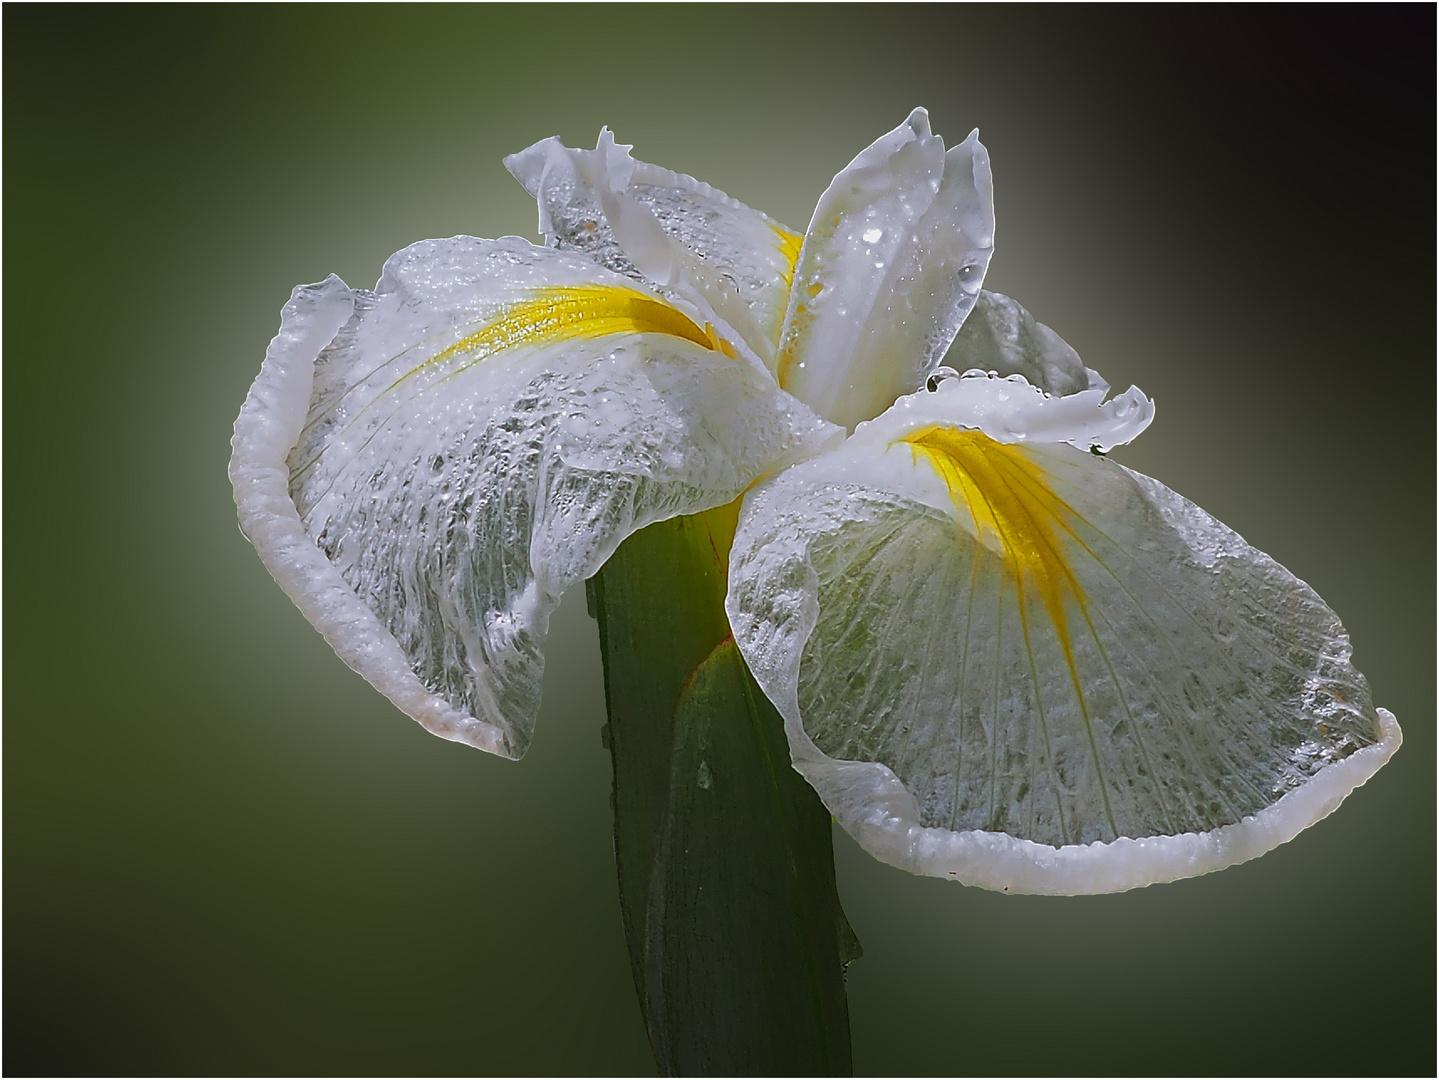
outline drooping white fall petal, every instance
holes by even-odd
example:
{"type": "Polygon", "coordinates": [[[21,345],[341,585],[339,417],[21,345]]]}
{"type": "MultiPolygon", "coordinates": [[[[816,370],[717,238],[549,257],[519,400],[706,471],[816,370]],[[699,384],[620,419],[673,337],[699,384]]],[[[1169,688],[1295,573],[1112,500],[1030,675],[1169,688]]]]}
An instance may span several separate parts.
{"type": "Polygon", "coordinates": [[[548,618],[566,587],[594,573],[627,535],[651,522],[728,503],[763,473],[812,453],[841,434],[781,391],[762,368],[725,354],[689,317],[647,290],[584,259],[535,247],[524,240],[458,238],[419,243],[391,257],[375,290],[350,290],[337,278],[296,290],[236,425],[231,473],[242,526],[281,585],[345,660],[412,717],[437,734],[514,758],[525,752],[537,712],[548,618]]]}
{"type": "Polygon", "coordinates": [[[1099,391],[1052,399],[1019,379],[951,379],[934,392],[908,396],[834,450],[787,470],[746,495],[732,557],[728,612],[737,643],[763,689],[784,715],[794,761],[844,827],[871,853],[904,869],[1011,892],[1105,893],[1208,872],[1262,854],[1325,815],[1387,760],[1401,738],[1392,715],[1373,707],[1341,624],[1313,590],[1206,513],[1158,483],[1088,451],[1127,441],[1147,424],[1153,408],[1136,390],[1101,406],[1099,391]]]}

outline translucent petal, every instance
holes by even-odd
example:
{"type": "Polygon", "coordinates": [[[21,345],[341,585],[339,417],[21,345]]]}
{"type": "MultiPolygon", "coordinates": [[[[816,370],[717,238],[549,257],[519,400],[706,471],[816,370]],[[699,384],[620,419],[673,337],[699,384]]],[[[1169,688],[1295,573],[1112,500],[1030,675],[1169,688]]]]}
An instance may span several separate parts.
{"type": "MultiPolygon", "coordinates": [[[[1214,870],[1262,854],[1324,816],[1393,754],[1401,737],[1391,714],[1374,709],[1341,624],[1313,590],[1206,513],[1158,483],[1065,442],[1002,441],[966,422],[966,394],[931,394],[925,409],[899,407],[860,430],[840,448],[783,472],[746,496],[732,556],[728,611],[737,642],[760,684],[785,717],[793,758],[837,818],[873,855],[906,869],[1004,891],[1069,894],[1118,891],[1214,870]]],[[[1006,380],[958,380],[994,389],[1006,380]]]]}
{"type": "Polygon", "coordinates": [[[737,348],[746,349],[771,369],[802,237],[775,221],[700,181],[631,158],[631,146],[616,144],[606,128],[593,151],[567,148],[554,136],[504,159],[507,167],[539,204],[539,227],[552,248],[581,250],[612,270],[650,282],[665,295],[690,305],[737,348]]]}
{"type": "Polygon", "coordinates": [[[1087,389],[1099,389],[1073,348],[1048,326],[1038,323],[1016,300],[984,289],[941,363],[960,372],[976,369],[1001,375],[1020,374],[1032,384],[1051,394],[1063,396],[1087,389]]]}
{"type": "Polygon", "coordinates": [[[1016,374],[1003,377],[973,371],[938,384],[934,391],[905,395],[877,420],[858,426],[856,436],[867,432],[866,440],[889,441],[894,431],[929,424],[960,424],[983,431],[999,441],[1065,442],[1081,450],[1097,449],[1102,452],[1131,441],[1147,428],[1155,416],[1154,402],[1135,386],[1110,401],[1104,401],[1108,387],[1092,388],[1057,397],[1045,393],[1016,374]]]}
{"type": "Polygon", "coordinates": [[[515,238],[493,241],[461,237],[417,244],[391,257],[375,292],[348,289],[337,279],[296,291],[236,425],[231,473],[242,526],[279,582],[349,664],[431,732],[517,758],[529,742],[538,703],[547,620],[565,588],[594,572],[625,536],[649,522],[728,503],[762,473],[812,451],[838,432],[781,392],[765,372],[713,349],[705,334],[674,307],[580,257],[540,249],[515,238]]]}
{"type": "Polygon", "coordinates": [[[946,153],[942,139],[930,133],[926,111],[917,108],[902,125],[872,144],[838,175],[819,201],[799,258],[779,352],[778,374],[782,385],[830,420],[850,428],[879,414],[900,395],[920,388],[928,371],[940,362],[978,296],[993,247],[993,193],[987,153],[975,133],[946,153]]]}

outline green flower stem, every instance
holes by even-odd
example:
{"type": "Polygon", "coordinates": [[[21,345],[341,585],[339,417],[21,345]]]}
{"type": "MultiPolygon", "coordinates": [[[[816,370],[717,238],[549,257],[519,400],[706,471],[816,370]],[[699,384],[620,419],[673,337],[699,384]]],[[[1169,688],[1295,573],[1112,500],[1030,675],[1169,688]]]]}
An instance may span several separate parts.
{"type": "Polygon", "coordinates": [[[589,584],[590,609],[599,622],[609,719],[606,731],[614,766],[615,844],[621,902],[632,968],[649,1037],[661,1072],[668,1075],[849,1075],[851,1063],[844,971],[861,952],[836,894],[830,816],[806,782],[791,767],[781,718],[756,685],[733,641],[723,608],[727,557],[737,511],[732,507],[652,525],[629,538],[589,584]]]}

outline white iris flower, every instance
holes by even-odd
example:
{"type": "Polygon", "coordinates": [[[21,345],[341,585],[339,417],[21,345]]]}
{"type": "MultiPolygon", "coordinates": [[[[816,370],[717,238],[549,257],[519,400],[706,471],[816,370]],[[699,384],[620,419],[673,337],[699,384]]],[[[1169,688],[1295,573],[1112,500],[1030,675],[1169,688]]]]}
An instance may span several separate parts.
{"type": "Polygon", "coordinates": [[[995,231],[990,166],[976,133],[947,151],[919,109],[834,178],[803,237],[697,180],[636,161],[604,131],[592,152],[545,140],[505,162],[538,203],[545,249],[517,238],[425,240],[391,257],[374,291],[351,289],[337,278],[296,289],[236,425],[231,473],[242,525],[277,580],[346,662],[432,733],[512,758],[525,753],[538,707],[548,618],[566,589],[595,573],[626,536],[653,522],[740,500],[726,606],[736,641],[757,680],[783,716],[794,762],[844,828],[877,857],[912,871],[1012,892],[1101,893],[1204,873],[1262,854],[1324,816],[1391,757],[1401,738],[1392,714],[1374,707],[1338,619],[1308,586],[1184,498],[1102,456],[1149,425],[1154,405],[1135,387],[1117,398],[1059,337],[1006,297],[981,291],[995,231]]]}

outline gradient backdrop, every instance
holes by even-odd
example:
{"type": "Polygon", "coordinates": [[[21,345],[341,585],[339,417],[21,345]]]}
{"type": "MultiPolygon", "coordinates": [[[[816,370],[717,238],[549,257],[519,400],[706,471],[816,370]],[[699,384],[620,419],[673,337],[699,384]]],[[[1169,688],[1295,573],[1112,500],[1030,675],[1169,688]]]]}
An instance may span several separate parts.
{"type": "Polygon", "coordinates": [[[1399,714],[1406,747],[1344,810],[1266,858],[1213,876],[1099,899],[1008,897],[904,875],[836,836],[841,894],[867,953],[850,974],[855,1068],[862,1073],[1423,1073],[1435,1069],[1434,9],[899,7],[330,7],[297,9],[7,7],[4,13],[5,1073],[643,1073],[653,1069],[628,973],[611,858],[597,634],[577,590],[555,618],[542,717],[532,752],[518,765],[427,736],[341,664],[272,582],[236,528],[225,471],[231,425],[292,286],[334,273],[369,286],[389,253],[424,236],[534,234],[535,210],[499,159],[552,133],[586,146],[607,123],[645,159],[694,174],[800,229],[834,171],[919,103],[951,142],[980,125],[998,178],[998,252],[987,280],[1055,327],[1120,389],[1135,381],[1158,400],[1157,424],[1120,458],[1191,497],[1316,586],[1346,621],[1376,700],[1399,714]]]}

